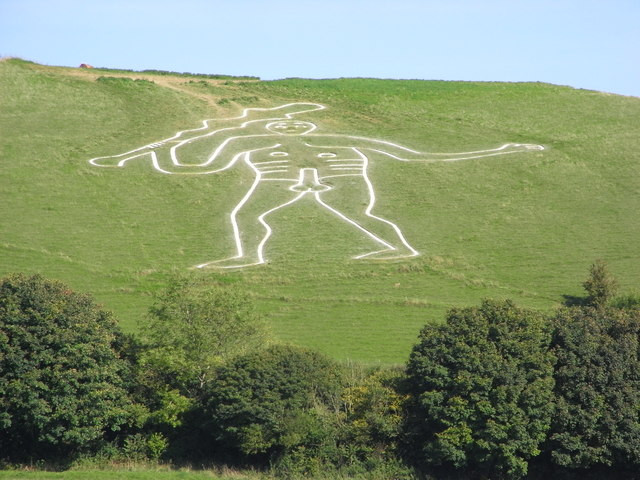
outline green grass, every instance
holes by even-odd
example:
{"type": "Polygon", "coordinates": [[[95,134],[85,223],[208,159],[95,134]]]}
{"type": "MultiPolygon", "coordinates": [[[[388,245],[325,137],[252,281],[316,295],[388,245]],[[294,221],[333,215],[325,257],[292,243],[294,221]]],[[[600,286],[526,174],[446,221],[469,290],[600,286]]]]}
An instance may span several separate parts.
{"type": "Polygon", "coordinates": [[[395,221],[422,256],[396,263],[356,262],[348,258],[363,251],[363,238],[307,201],[269,217],[276,229],[267,249],[270,265],[239,271],[199,274],[239,284],[250,291],[279,339],[320,349],[335,357],[373,363],[403,363],[423,324],[441,320],[449,307],[477,304],[481,298],[511,298],[522,305],[547,310],[562,302],[562,294],[581,295],[581,284],[593,259],[605,259],[625,292],[637,288],[640,260],[640,100],[538,83],[496,83],[396,81],[366,79],[254,81],[216,80],[197,77],[130,73],[137,81],[116,78],[129,73],[47,67],[17,60],[0,61],[0,274],[16,271],[37,272],[91,293],[116,314],[125,329],[133,330],[150,303],[150,293],[163,286],[173,272],[232,253],[226,213],[250,179],[237,171],[204,177],[165,177],[143,164],[120,169],[97,169],[86,162],[91,157],[119,153],[197,125],[204,118],[235,116],[242,107],[270,107],[293,101],[320,102],[330,108],[306,116],[324,131],[382,138],[422,151],[460,151],[496,147],[506,142],[541,143],[547,151],[445,164],[413,164],[377,159],[370,170],[378,198],[375,213],[395,221]]]}
{"type": "Polygon", "coordinates": [[[226,475],[220,475],[206,471],[173,471],[151,470],[132,471],[124,469],[122,470],[90,470],[57,472],[35,471],[0,471],[0,479],[5,480],[86,480],[198,480],[246,480],[260,478],[255,475],[245,475],[237,473],[226,475]]]}

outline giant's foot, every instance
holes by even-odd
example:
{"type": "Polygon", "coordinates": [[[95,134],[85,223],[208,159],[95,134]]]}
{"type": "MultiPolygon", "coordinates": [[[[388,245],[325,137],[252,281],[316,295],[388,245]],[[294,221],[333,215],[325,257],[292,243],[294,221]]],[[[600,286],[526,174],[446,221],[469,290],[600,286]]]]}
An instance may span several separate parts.
{"type": "Polygon", "coordinates": [[[253,258],[241,257],[233,257],[227,259],[219,260],[205,263],[197,265],[193,268],[202,269],[231,269],[242,268],[260,265],[267,263],[253,258]]]}
{"type": "Polygon", "coordinates": [[[401,249],[386,249],[378,251],[371,252],[354,257],[354,259],[361,260],[396,260],[409,258],[414,257],[420,254],[416,251],[411,249],[403,248],[401,249]]]}

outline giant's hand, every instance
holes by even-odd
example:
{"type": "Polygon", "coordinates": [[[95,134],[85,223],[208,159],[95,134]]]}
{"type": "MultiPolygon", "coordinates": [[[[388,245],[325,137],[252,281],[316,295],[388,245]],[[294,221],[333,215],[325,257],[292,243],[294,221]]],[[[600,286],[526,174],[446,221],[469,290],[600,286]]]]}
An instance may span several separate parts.
{"type": "Polygon", "coordinates": [[[519,151],[518,150],[530,151],[533,150],[541,151],[545,149],[545,147],[541,145],[535,144],[529,144],[511,143],[507,143],[509,144],[505,144],[502,148],[519,151]]]}
{"type": "Polygon", "coordinates": [[[163,146],[168,142],[162,141],[159,142],[151,143],[130,151],[115,155],[96,157],[89,160],[89,164],[100,167],[123,167],[130,160],[152,154],[155,149],[163,146]]]}

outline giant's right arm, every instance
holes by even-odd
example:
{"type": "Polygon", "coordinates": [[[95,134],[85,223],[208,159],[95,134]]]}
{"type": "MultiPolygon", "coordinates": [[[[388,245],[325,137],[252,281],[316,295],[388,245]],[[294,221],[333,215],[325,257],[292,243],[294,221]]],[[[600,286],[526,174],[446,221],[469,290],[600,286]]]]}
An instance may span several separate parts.
{"type": "Polygon", "coordinates": [[[180,152],[177,147],[187,144],[183,142],[169,143],[158,142],[121,154],[111,156],[97,157],[88,161],[91,165],[102,167],[124,167],[131,161],[143,160],[150,163],[154,169],[164,174],[197,175],[213,174],[221,172],[233,167],[241,159],[243,154],[264,148],[269,148],[274,143],[271,139],[267,139],[268,135],[247,135],[249,136],[231,137],[226,139],[220,143],[204,162],[190,163],[184,155],[179,155],[182,161],[178,161],[178,156],[180,152]]]}
{"type": "Polygon", "coordinates": [[[250,126],[264,124],[271,121],[290,119],[295,115],[325,109],[323,105],[313,103],[297,102],[269,108],[245,108],[239,116],[204,120],[202,126],[177,132],[172,136],[117,155],[96,157],[89,160],[90,164],[101,167],[121,167],[133,159],[143,159],[151,162],[156,169],[164,173],[187,173],[190,169],[196,173],[214,173],[230,167],[234,163],[235,153],[229,156],[226,151],[230,143],[238,144],[237,138],[250,137],[245,133],[250,126]],[[216,166],[222,164],[221,168],[197,171],[197,167],[205,167],[215,162],[216,166]]]}

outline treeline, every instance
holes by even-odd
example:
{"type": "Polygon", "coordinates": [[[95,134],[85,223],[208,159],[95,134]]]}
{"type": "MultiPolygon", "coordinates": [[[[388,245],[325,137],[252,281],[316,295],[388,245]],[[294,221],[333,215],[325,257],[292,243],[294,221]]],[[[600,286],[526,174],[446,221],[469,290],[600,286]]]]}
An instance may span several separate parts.
{"type": "Polygon", "coordinates": [[[595,262],[585,283],[585,298],[567,298],[568,305],[550,315],[522,308],[509,301],[483,301],[478,307],[451,309],[443,323],[423,327],[405,368],[369,368],[336,362],[315,351],[270,342],[267,328],[254,311],[248,296],[234,287],[187,277],[178,278],[157,296],[139,335],[123,335],[112,316],[86,296],[40,276],[12,275],[0,281],[0,463],[17,464],[40,460],[69,465],[80,462],[161,461],[176,464],[226,464],[263,469],[284,478],[348,476],[356,478],[510,479],[525,478],[636,478],[640,463],[640,299],[633,295],[615,298],[615,282],[603,262],[595,262]]]}

